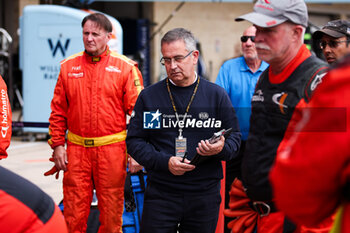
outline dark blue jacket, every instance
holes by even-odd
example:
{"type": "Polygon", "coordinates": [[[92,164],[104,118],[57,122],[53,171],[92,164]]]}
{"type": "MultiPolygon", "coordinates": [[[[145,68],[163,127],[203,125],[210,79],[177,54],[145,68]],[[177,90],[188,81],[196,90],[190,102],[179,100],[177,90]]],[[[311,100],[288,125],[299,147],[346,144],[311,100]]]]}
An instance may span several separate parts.
{"type": "MultiPolygon", "coordinates": [[[[183,132],[183,136],[187,138],[188,159],[190,160],[196,155],[196,148],[200,140],[209,138],[216,132],[222,129],[233,128],[234,132],[226,139],[224,148],[221,152],[205,162],[197,165],[193,171],[188,172],[181,176],[176,176],[171,173],[168,168],[168,162],[170,157],[175,155],[175,138],[179,135],[177,122],[170,98],[167,89],[165,80],[148,87],[142,91],[136,103],[128,129],[127,141],[127,148],[128,152],[134,159],[145,167],[148,173],[148,182],[159,187],[177,192],[204,192],[216,191],[219,187],[219,181],[223,176],[221,160],[229,160],[235,157],[239,149],[241,135],[239,131],[238,122],[233,108],[229,98],[224,89],[201,78],[196,95],[189,109],[183,132]]],[[[171,93],[173,97],[177,111],[180,115],[180,120],[183,120],[183,116],[190,99],[194,91],[196,84],[186,87],[178,87],[173,85],[169,82],[171,93]]]]}

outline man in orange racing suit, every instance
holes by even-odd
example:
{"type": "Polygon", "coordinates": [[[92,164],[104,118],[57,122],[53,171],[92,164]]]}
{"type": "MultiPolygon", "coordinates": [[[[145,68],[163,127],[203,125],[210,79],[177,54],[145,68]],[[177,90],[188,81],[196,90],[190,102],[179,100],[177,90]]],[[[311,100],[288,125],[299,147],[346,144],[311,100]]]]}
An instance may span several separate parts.
{"type": "Polygon", "coordinates": [[[9,147],[11,138],[12,126],[12,115],[10,103],[8,97],[6,84],[1,76],[0,77],[0,89],[1,93],[0,110],[0,118],[1,130],[0,151],[0,159],[7,158],[7,154],[6,149],[9,147]]]}
{"type": "Polygon", "coordinates": [[[136,63],[126,57],[109,50],[107,43],[111,37],[112,26],[110,22],[103,14],[95,13],[85,17],[82,22],[84,47],[85,51],[69,57],[61,62],[61,68],[51,104],[51,111],[49,132],[51,136],[49,143],[53,150],[53,158],[57,170],[64,170],[63,187],[63,193],[64,215],[70,232],[86,232],[88,216],[92,199],[93,189],[95,187],[98,200],[98,207],[100,211],[100,225],[99,232],[121,232],[124,194],[124,184],[126,173],[126,147],[125,143],[126,131],[126,114],[131,114],[138,95],[143,87],[141,74],[137,67],[136,63]],[[67,129],[67,151],[64,146],[67,129]]]}

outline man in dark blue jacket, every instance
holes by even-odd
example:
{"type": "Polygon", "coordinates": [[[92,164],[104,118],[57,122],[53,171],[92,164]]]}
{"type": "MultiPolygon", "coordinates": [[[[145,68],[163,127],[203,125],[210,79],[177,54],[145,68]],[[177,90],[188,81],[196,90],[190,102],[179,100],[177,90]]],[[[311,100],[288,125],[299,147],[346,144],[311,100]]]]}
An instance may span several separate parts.
{"type": "Polygon", "coordinates": [[[182,28],[176,28],[166,33],[161,41],[162,63],[165,67],[168,77],[142,91],[135,106],[128,130],[127,141],[128,153],[138,162],[145,167],[148,173],[148,184],[145,194],[141,228],[141,232],[160,233],[170,232],[213,233],[216,227],[221,199],[220,194],[220,180],[223,178],[221,160],[229,160],[236,156],[240,143],[240,134],[236,116],[229,98],[224,89],[197,76],[195,70],[199,55],[193,35],[188,31],[182,28]],[[233,133],[225,137],[221,136],[218,141],[210,143],[208,139],[219,130],[233,128],[233,133]],[[197,153],[205,159],[195,165],[190,163],[197,153]]]}

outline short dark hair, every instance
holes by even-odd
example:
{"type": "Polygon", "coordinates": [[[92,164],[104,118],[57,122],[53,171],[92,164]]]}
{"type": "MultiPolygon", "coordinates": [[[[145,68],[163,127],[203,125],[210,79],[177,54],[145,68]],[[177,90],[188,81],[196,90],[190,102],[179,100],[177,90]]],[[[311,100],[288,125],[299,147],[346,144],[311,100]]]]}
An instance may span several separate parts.
{"type": "Polygon", "coordinates": [[[84,27],[85,23],[89,20],[96,23],[99,27],[103,28],[104,30],[108,32],[112,32],[113,27],[110,21],[104,14],[100,13],[95,13],[85,16],[81,24],[82,27],[84,27]]]}
{"type": "Polygon", "coordinates": [[[165,43],[170,43],[179,40],[183,40],[186,46],[186,48],[189,52],[190,51],[196,50],[196,41],[192,33],[189,31],[183,28],[176,28],[169,31],[165,34],[161,40],[161,45],[163,45],[165,43]]]}

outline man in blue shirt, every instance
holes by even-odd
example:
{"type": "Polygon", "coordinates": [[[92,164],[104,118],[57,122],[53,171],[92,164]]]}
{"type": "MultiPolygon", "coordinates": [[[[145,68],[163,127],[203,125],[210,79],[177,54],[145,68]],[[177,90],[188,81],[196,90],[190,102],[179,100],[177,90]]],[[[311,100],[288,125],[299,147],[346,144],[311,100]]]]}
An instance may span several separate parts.
{"type": "MultiPolygon", "coordinates": [[[[228,208],[229,196],[230,187],[235,177],[241,177],[241,162],[249,130],[249,122],[251,111],[251,99],[258,79],[261,73],[268,67],[267,63],[259,59],[257,53],[254,42],[256,30],[255,26],[250,26],[243,32],[243,36],[241,36],[241,47],[243,56],[231,59],[225,62],[220,69],[219,73],[216,80],[216,84],[222,86],[227,92],[230,98],[238,119],[240,128],[242,135],[241,148],[238,157],[226,162],[226,179],[225,181],[226,185],[225,204],[225,208],[228,208]]],[[[225,232],[231,232],[226,226],[225,228],[225,232]]],[[[228,221],[225,217],[225,226],[228,221]]]]}

